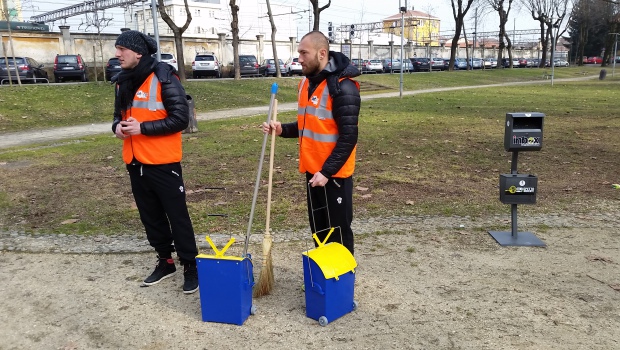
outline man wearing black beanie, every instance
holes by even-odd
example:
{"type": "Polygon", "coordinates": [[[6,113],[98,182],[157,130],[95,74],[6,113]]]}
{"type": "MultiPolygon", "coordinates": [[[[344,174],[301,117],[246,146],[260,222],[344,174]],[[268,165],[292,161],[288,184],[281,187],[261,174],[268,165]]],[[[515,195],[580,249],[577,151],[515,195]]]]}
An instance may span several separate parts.
{"type": "Polygon", "coordinates": [[[117,39],[115,56],[119,59],[122,71],[111,79],[116,83],[115,109],[112,130],[123,143],[122,155],[129,174],[133,195],[150,244],[158,254],[155,270],[143,281],[143,286],[153,285],[173,275],[176,269],[172,254],[175,250],[184,270],[183,292],[189,294],[198,291],[198,278],[195,258],[198,253],[192,223],[187,209],[185,189],[180,162],[182,158],[182,132],[189,124],[189,109],[185,91],[178,78],[173,67],[165,63],[157,62],[151,55],[157,52],[157,42],[141,32],[130,30],[122,33],[117,39]]]}

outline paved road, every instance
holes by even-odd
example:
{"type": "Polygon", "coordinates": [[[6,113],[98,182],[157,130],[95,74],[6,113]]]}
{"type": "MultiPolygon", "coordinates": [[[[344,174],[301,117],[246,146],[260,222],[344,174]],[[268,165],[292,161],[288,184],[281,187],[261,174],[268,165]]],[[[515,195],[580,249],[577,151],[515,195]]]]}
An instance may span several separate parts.
{"type": "MultiPolygon", "coordinates": [[[[81,125],[48,129],[27,131],[14,133],[0,134],[0,149],[59,140],[73,138],[102,133],[111,132],[111,123],[101,123],[95,124],[81,125]]],[[[214,111],[197,114],[197,120],[209,120],[236,117],[259,115],[267,113],[268,106],[257,106],[244,108],[214,111]]],[[[514,82],[499,84],[451,87],[420,90],[404,91],[402,96],[409,96],[418,94],[457,90],[519,85],[544,84],[550,84],[550,80],[536,80],[538,81],[518,82],[514,82]]],[[[373,100],[371,99],[398,97],[401,92],[392,92],[361,96],[363,101],[373,100]]],[[[278,105],[278,110],[282,112],[296,110],[296,103],[284,103],[278,105]]],[[[585,77],[562,79],[554,79],[558,82],[588,80],[596,78],[599,76],[587,76],[585,77]]]]}

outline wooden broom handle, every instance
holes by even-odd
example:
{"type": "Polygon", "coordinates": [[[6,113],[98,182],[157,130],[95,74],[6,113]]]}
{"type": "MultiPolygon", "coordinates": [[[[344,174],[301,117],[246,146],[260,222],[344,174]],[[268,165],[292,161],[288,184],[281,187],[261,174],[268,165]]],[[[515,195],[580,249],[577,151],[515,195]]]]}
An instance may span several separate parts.
{"type": "MultiPolygon", "coordinates": [[[[270,213],[272,190],[273,166],[274,161],[275,145],[276,132],[274,127],[271,134],[271,142],[269,160],[268,188],[267,201],[266,217],[266,221],[265,236],[271,236],[270,229],[270,213]]],[[[277,119],[277,111],[278,101],[276,98],[274,101],[272,117],[271,120],[275,122],[277,119]]]]}

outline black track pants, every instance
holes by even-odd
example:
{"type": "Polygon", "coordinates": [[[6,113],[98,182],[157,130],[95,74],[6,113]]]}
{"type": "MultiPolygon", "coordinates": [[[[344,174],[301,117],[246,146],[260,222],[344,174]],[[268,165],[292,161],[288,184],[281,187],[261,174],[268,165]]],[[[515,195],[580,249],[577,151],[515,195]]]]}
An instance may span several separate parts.
{"type": "Polygon", "coordinates": [[[144,165],[139,163],[134,165],[130,164],[127,167],[130,177],[133,195],[150,245],[162,256],[166,256],[176,249],[177,254],[182,263],[195,261],[195,257],[198,253],[191,220],[187,209],[185,188],[182,176],[182,171],[180,163],[157,165],[144,165]]]}
{"type": "MultiPolygon", "coordinates": [[[[313,233],[317,233],[318,238],[323,241],[329,232],[330,225],[335,228],[327,242],[337,242],[343,244],[353,255],[354,251],[354,238],[351,226],[353,214],[352,198],[353,188],[353,180],[351,176],[347,178],[330,178],[325,187],[314,187],[308,186],[308,195],[307,197],[310,226],[313,233]],[[324,208],[326,204],[327,197],[327,208],[324,208]]],[[[306,175],[307,182],[311,179],[313,175],[308,173],[306,175]]]]}

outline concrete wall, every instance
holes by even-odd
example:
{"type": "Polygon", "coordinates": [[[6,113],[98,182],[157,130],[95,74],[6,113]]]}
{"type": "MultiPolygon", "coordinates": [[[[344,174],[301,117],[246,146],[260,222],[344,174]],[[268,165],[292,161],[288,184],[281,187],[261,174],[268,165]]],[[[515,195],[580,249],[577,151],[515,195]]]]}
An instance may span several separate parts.
{"type": "MultiPolygon", "coordinates": [[[[114,44],[118,34],[102,34],[98,36],[94,34],[70,33],[68,27],[61,27],[61,33],[13,33],[13,44],[16,56],[30,56],[50,69],[53,64],[56,54],[81,54],[92,68],[96,61],[98,67],[104,66],[108,59],[114,56],[114,44]],[[100,44],[103,49],[103,65],[101,61],[100,44]]],[[[233,62],[232,40],[227,39],[222,33],[218,39],[184,38],[184,50],[185,66],[189,68],[194,57],[197,52],[214,52],[225,67],[233,62]]],[[[353,43],[351,49],[352,58],[367,59],[400,58],[400,42],[396,42],[392,45],[374,45],[371,41],[363,44],[353,43]]],[[[241,40],[239,47],[239,54],[254,54],[260,62],[265,58],[273,58],[273,53],[271,41],[262,35],[257,35],[256,40],[241,40]]],[[[417,57],[450,57],[450,47],[427,47],[408,44],[404,46],[404,58],[417,57]]],[[[288,41],[277,41],[278,58],[285,62],[293,57],[297,57],[296,51],[297,47],[296,39],[291,37],[288,41]]],[[[173,36],[160,36],[160,44],[162,51],[176,53],[173,36]]],[[[475,50],[475,57],[497,57],[497,49],[488,48],[475,50]]],[[[538,57],[538,52],[534,50],[516,50],[514,54],[517,57],[533,58],[538,57]]],[[[7,51],[7,55],[11,55],[10,48],[8,44],[8,33],[4,32],[1,35],[3,45],[7,51]]],[[[459,48],[456,57],[466,57],[465,49],[459,48]]],[[[331,49],[335,51],[341,51],[341,44],[332,44],[331,49]]],[[[557,52],[557,57],[562,57],[567,52],[557,52]]]]}

